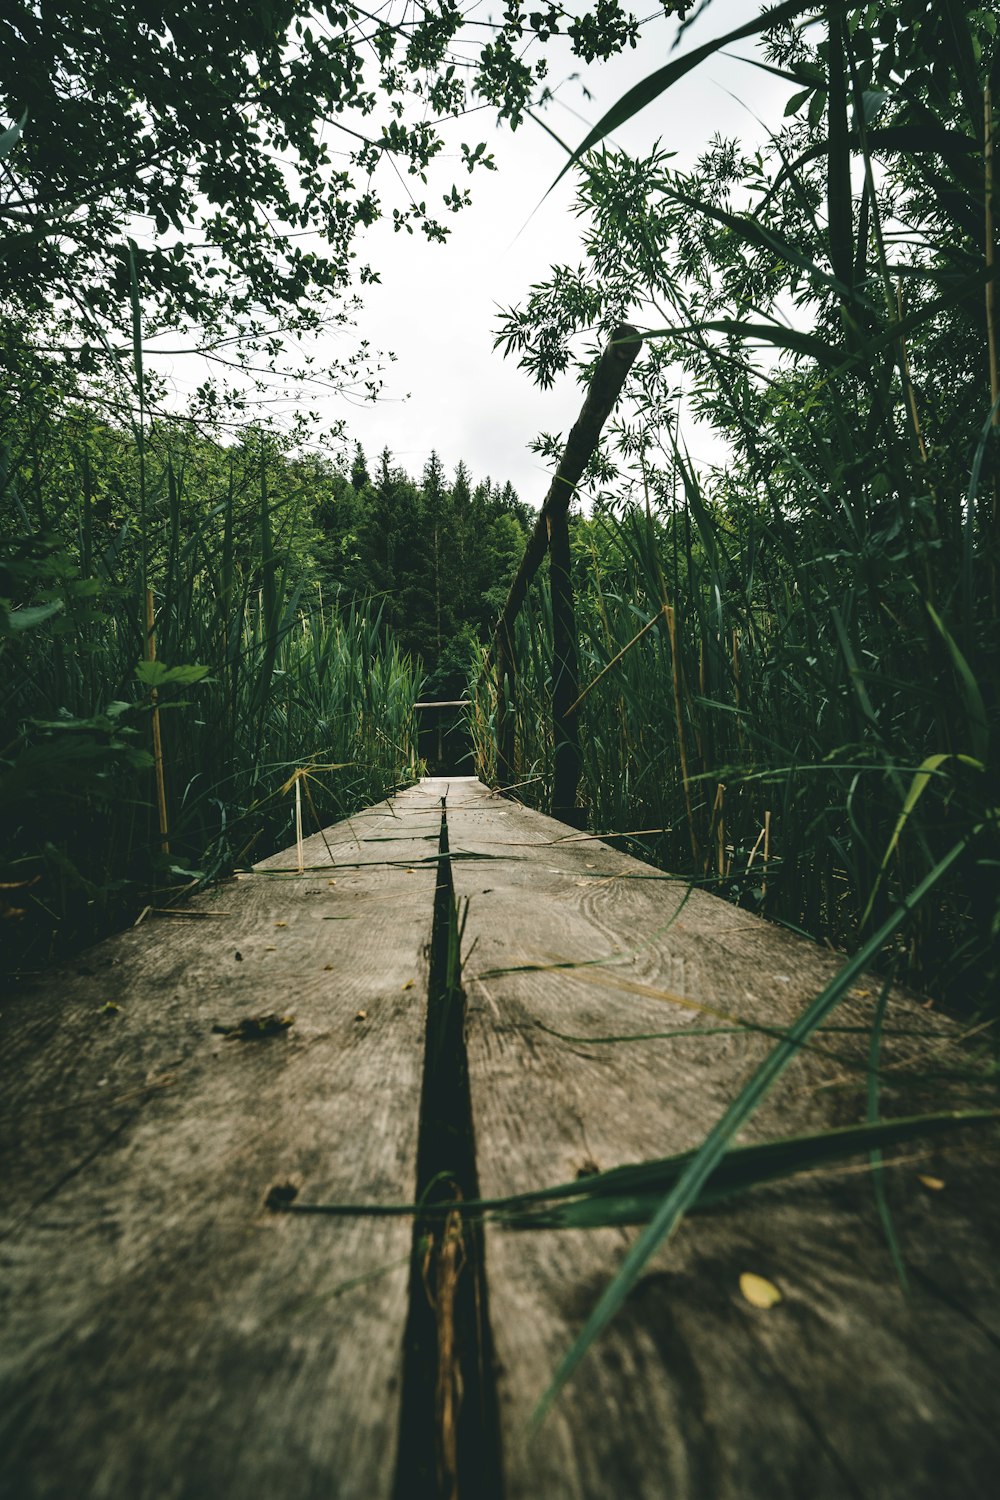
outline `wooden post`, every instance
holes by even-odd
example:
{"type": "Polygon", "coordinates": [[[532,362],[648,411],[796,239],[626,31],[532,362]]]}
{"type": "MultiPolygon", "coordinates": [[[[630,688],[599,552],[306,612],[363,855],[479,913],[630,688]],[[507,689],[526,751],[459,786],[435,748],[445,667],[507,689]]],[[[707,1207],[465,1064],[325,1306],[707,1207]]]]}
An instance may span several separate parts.
{"type": "Polygon", "coordinates": [[[553,713],[560,728],[556,734],[556,775],[552,799],[567,811],[574,807],[580,765],[576,726],[569,711],[578,697],[575,623],[570,582],[567,514],[575,489],[598,442],[601,430],[617,400],[625,378],[641,347],[642,335],[630,324],[617,326],[595,369],[582,410],[569,435],[560,463],[513,581],[486,658],[486,666],[496,665],[498,688],[498,781],[507,786],[514,780],[511,694],[516,670],[512,643],[514,624],[531,581],[555,536],[557,548],[564,545],[561,564],[551,563],[556,672],[553,713]]]}
{"type": "Polygon", "coordinates": [[[576,713],[572,711],[579,697],[578,656],[567,512],[562,510],[548,516],[548,527],[553,628],[553,706],[554,767],[552,793],[552,816],[571,823],[576,822],[576,799],[581,767],[580,749],[576,713]]]}
{"type": "MultiPolygon", "coordinates": [[[[158,704],[158,692],[153,686],[150,691],[152,735],[161,853],[170,854],[165,787],[164,766],[158,704]]],[[[153,591],[146,588],[146,659],[151,662],[156,660],[155,612],[153,591]]]]}
{"type": "Polygon", "coordinates": [[[497,638],[495,653],[495,665],[497,684],[497,712],[496,729],[497,763],[496,772],[498,785],[502,788],[510,787],[516,779],[514,760],[514,707],[515,673],[513,653],[510,640],[505,633],[497,638]]]}

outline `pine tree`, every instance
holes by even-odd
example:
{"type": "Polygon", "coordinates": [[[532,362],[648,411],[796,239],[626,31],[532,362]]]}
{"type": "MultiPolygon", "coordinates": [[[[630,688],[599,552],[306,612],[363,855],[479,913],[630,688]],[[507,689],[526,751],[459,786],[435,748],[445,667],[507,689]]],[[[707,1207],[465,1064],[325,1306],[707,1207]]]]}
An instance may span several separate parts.
{"type": "Polygon", "coordinates": [[[356,442],[354,456],[352,462],[350,478],[355,491],[360,491],[371,482],[364,451],[360,442],[356,442]]]}

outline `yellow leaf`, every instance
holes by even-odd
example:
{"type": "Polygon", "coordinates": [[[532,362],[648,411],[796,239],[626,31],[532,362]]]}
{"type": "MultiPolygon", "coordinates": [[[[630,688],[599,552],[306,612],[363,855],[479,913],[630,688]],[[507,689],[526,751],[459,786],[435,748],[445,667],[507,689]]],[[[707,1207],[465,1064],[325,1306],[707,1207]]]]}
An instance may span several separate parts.
{"type": "Polygon", "coordinates": [[[287,926],[287,922],[283,921],[279,921],[274,924],[278,928],[283,928],[287,926]]]}
{"type": "Polygon", "coordinates": [[[413,988],[415,983],[414,979],[409,979],[411,980],[406,981],[401,989],[405,991],[413,988]]]}
{"type": "Polygon", "coordinates": [[[946,1185],[945,1181],[939,1178],[930,1175],[918,1174],[918,1180],[927,1189],[935,1192],[943,1190],[946,1185]]]}
{"type": "Polygon", "coordinates": [[[367,1012],[364,1010],[359,1010],[356,1014],[355,1020],[364,1020],[367,1016],[367,1012]]]}
{"type": "Polygon", "coordinates": [[[745,1272],[740,1275],[739,1284],[742,1295],[753,1307],[767,1310],[782,1300],[782,1294],[772,1282],[754,1273],[745,1272]]]}

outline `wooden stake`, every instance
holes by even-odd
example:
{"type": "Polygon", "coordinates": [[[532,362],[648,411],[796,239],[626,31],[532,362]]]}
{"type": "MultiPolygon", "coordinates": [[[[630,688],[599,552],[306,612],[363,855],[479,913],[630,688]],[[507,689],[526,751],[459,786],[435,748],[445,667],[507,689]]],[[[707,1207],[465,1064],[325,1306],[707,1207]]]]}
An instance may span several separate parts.
{"type": "Polygon", "coordinates": [[[301,780],[301,774],[295,778],[295,805],[296,827],[296,838],[298,873],[303,875],[304,867],[303,831],[302,820],[301,780]]]}
{"type": "Polygon", "coordinates": [[[572,709],[579,697],[578,647],[577,643],[568,522],[565,509],[549,513],[548,525],[553,633],[553,684],[552,699],[554,756],[552,800],[552,816],[571,823],[575,821],[577,792],[581,769],[581,757],[577,721],[572,709]]]}
{"type": "Polygon", "coordinates": [[[724,812],[724,798],[726,789],[724,783],[718,783],[713,814],[715,821],[716,851],[716,861],[717,873],[720,879],[724,878],[726,872],[725,849],[724,812]]]}
{"type": "MultiPolygon", "coordinates": [[[[170,854],[165,786],[164,765],[158,704],[158,692],[153,686],[150,691],[152,735],[155,776],[156,782],[161,853],[170,854]]],[[[155,616],[153,591],[147,587],[146,594],[146,661],[156,661],[155,616]]]]}
{"type": "Polygon", "coordinates": [[[763,843],[765,831],[763,826],[748,856],[745,873],[748,876],[757,853],[763,843]]]}

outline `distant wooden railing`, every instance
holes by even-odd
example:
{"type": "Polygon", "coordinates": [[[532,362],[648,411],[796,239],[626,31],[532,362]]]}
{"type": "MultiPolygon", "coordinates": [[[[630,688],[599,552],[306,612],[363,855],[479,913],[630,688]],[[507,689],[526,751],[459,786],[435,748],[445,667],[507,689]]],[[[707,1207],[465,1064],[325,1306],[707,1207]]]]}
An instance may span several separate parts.
{"type": "MultiPolygon", "coordinates": [[[[451,710],[470,707],[470,700],[466,698],[452,700],[433,700],[416,702],[413,706],[415,711],[432,711],[451,710]]],[[[437,768],[434,774],[441,774],[444,751],[444,717],[439,711],[436,715],[436,748],[437,768]]]]}
{"type": "Polygon", "coordinates": [[[515,781],[513,704],[517,678],[513,628],[531,581],[548,551],[549,555],[553,626],[553,681],[552,708],[554,755],[552,815],[570,823],[577,821],[576,799],[581,765],[576,710],[579,699],[578,650],[571,574],[568,520],[569,505],[641,345],[642,335],[629,323],[617,326],[594,371],[581,412],[569,435],[562,457],[513,581],[491,643],[486,663],[495,667],[497,683],[497,773],[501,789],[515,781]]]}

